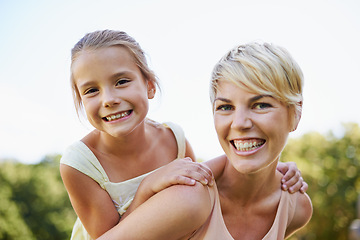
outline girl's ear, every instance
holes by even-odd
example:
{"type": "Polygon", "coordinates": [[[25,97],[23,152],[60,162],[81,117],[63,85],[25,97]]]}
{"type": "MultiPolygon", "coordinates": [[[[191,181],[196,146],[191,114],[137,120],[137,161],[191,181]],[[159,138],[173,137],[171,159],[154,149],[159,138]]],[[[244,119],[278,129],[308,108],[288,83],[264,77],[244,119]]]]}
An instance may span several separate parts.
{"type": "Polygon", "coordinates": [[[155,95],[156,91],[156,87],[154,82],[150,80],[148,80],[147,83],[147,89],[148,99],[153,99],[155,95]]]}
{"type": "Polygon", "coordinates": [[[302,113],[302,102],[300,102],[295,105],[297,106],[292,107],[293,117],[293,121],[291,131],[292,132],[296,130],[300,121],[302,113]]]}

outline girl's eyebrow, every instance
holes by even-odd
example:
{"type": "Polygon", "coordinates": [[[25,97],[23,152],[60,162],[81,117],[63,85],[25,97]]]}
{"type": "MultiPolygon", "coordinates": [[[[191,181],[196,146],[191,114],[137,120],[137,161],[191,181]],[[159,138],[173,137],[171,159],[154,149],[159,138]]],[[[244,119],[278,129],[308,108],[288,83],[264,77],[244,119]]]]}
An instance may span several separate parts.
{"type": "Polygon", "coordinates": [[[122,72],[117,72],[115,73],[110,77],[115,78],[121,77],[125,75],[131,74],[131,72],[127,71],[120,71],[122,72]]]}
{"type": "Polygon", "coordinates": [[[77,86],[78,89],[82,89],[86,88],[95,84],[95,82],[93,81],[88,81],[84,83],[77,86]]]}
{"type": "Polygon", "coordinates": [[[215,98],[214,102],[218,101],[222,101],[228,103],[232,102],[230,100],[226,98],[218,97],[219,98],[215,98]]]}

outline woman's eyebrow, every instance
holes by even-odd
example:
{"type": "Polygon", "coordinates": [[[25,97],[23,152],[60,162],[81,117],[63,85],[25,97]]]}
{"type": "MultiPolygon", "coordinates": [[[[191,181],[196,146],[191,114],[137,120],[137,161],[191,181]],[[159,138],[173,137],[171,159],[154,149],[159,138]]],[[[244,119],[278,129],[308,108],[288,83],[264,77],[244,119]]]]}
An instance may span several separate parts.
{"type": "Polygon", "coordinates": [[[255,96],[251,98],[250,97],[250,102],[253,102],[259,100],[259,99],[268,97],[273,98],[271,95],[258,95],[256,96],[255,96]]]}
{"type": "MultiPolygon", "coordinates": [[[[271,95],[257,95],[255,96],[249,99],[251,100],[248,101],[253,102],[259,100],[259,99],[268,97],[273,98],[271,95]]],[[[229,103],[232,101],[226,98],[218,97],[219,98],[215,98],[214,102],[217,101],[222,101],[228,103],[229,103]]]]}

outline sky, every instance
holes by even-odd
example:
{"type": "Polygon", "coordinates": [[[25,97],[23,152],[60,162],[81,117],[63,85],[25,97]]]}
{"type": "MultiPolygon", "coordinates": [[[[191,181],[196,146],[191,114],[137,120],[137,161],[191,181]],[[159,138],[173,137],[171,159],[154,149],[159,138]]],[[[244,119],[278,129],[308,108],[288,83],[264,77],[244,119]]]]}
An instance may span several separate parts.
{"type": "Polygon", "coordinates": [[[123,30],[138,41],[148,56],[149,64],[160,80],[161,92],[151,103],[148,117],[160,122],[172,121],[181,125],[198,158],[208,160],[222,153],[214,128],[208,91],[211,71],[216,62],[230,49],[236,45],[252,41],[271,42],[286,48],[302,68],[305,78],[303,114],[297,131],[289,135],[294,138],[315,130],[325,135],[329,130],[341,137],[342,123],[353,122],[360,124],[360,111],[358,107],[360,83],[360,1],[356,0],[247,0],[184,0],[180,1],[158,0],[81,0],[77,1],[65,0],[0,0],[0,159],[15,159],[24,163],[37,163],[47,155],[62,154],[68,145],[80,139],[93,129],[87,122],[79,120],[74,109],[69,82],[70,50],[76,42],[88,32],[104,29],[123,30]]]}

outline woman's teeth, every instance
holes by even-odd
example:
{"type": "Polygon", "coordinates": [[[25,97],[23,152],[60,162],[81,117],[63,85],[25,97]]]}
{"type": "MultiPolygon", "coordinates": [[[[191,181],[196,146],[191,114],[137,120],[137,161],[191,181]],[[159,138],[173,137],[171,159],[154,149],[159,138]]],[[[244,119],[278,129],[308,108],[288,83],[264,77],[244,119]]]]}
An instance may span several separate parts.
{"type": "Polygon", "coordinates": [[[246,142],[238,140],[234,140],[233,142],[235,147],[238,151],[250,151],[260,147],[261,146],[266,142],[264,140],[258,141],[260,140],[254,141],[246,141],[246,142]]]}
{"type": "Polygon", "coordinates": [[[111,121],[122,118],[129,115],[130,111],[126,111],[128,112],[125,112],[113,115],[108,115],[110,116],[105,117],[107,121],[111,121]]]}

